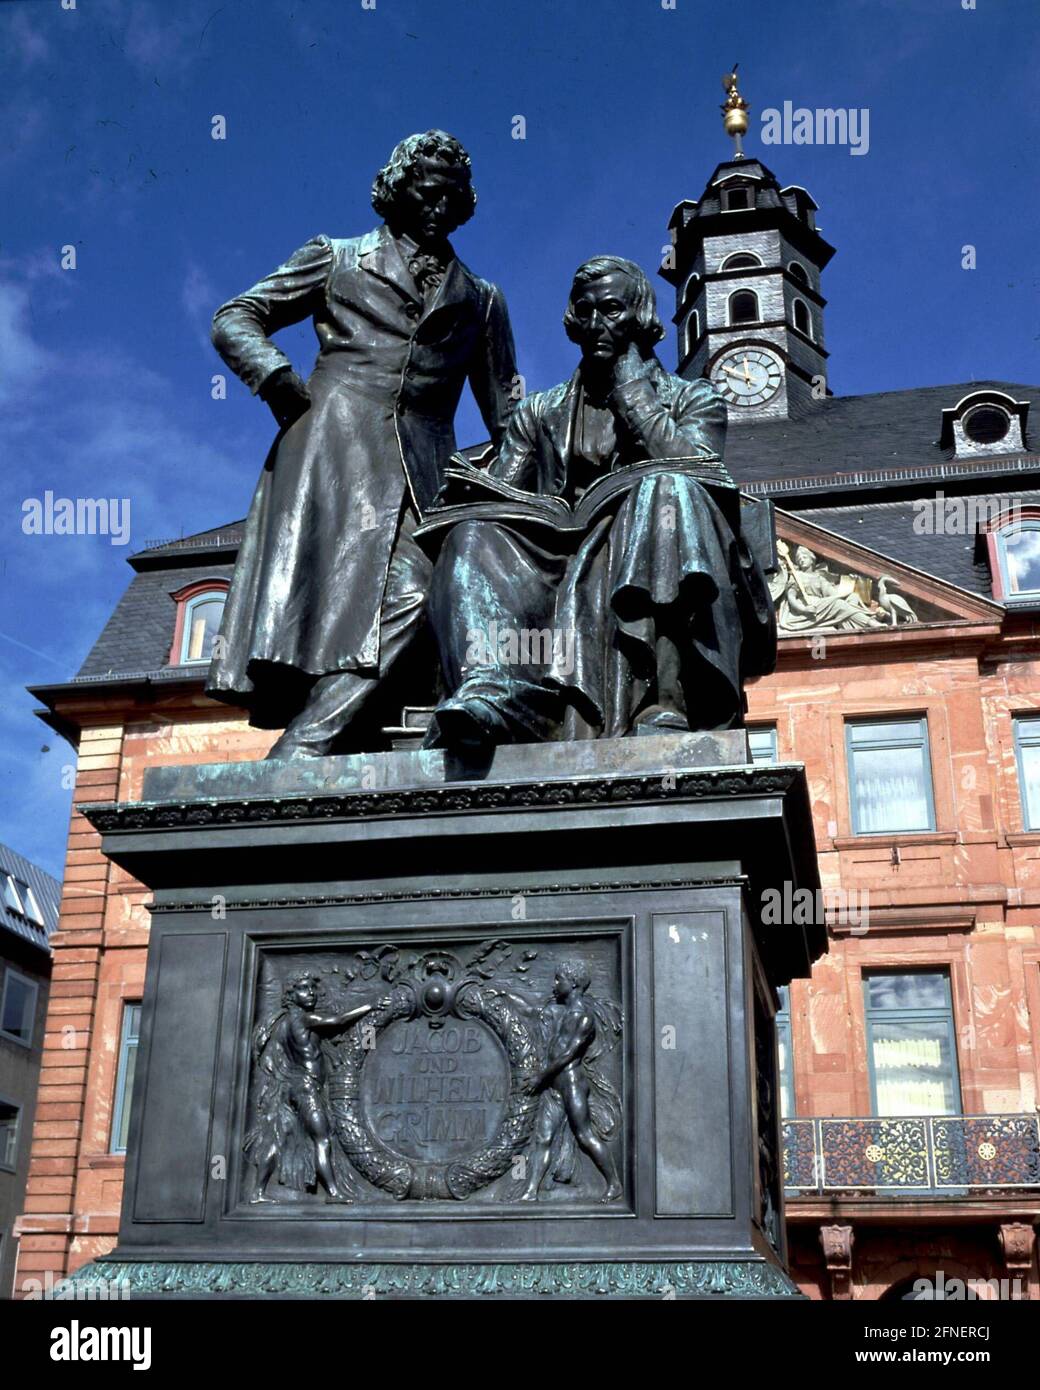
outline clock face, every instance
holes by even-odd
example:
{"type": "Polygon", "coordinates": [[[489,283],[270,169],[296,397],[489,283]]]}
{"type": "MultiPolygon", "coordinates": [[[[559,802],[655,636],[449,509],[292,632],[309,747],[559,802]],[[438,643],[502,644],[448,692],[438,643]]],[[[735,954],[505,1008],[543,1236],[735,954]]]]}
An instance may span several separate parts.
{"type": "Polygon", "coordinates": [[[761,405],[768,401],[777,393],[783,379],[783,364],[774,353],[759,347],[735,347],[726,350],[712,368],[711,379],[726,402],[731,405],[749,407],[761,405]]]}

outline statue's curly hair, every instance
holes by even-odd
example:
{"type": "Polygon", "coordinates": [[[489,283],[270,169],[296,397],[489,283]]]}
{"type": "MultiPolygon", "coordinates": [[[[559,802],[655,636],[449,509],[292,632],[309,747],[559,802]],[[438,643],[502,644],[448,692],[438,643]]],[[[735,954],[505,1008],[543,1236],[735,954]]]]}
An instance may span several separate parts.
{"type": "Polygon", "coordinates": [[[316,989],[321,987],[321,980],[319,975],[306,971],[302,971],[294,974],[287,979],[283,987],[282,998],[283,1005],[287,1005],[290,1001],[292,995],[300,985],[313,985],[316,989]]]}
{"type": "Polygon", "coordinates": [[[576,988],[580,993],[584,993],[589,987],[591,983],[591,976],[587,967],[583,962],[575,960],[565,960],[558,965],[556,974],[566,980],[576,988]]]}
{"type": "Polygon", "coordinates": [[[581,265],[575,273],[563,322],[568,336],[572,341],[577,341],[576,333],[578,321],[574,312],[574,302],[583,287],[590,282],[615,272],[624,273],[635,285],[635,306],[639,331],[639,346],[645,354],[666,337],[666,332],[657,314],[655,292],[645,272],[634,262],[617,256],[603,255],[592,258],[581,265]]]}
{"type": "Polygon", "coordinates": [[[385,166],[378,171],[373,182],[371,200],[375,212],[385,219],[393,212],[401,190],[413,176],[419,157],[429,158],[460,168],[466,175],[466,184],[459,192],[459,225],[471,219],[477,203],[477,196],[472,184],[470,156],[458,140],[443,130],[433,129],[426,132],[409,135],[395,146],[385,166]]]}

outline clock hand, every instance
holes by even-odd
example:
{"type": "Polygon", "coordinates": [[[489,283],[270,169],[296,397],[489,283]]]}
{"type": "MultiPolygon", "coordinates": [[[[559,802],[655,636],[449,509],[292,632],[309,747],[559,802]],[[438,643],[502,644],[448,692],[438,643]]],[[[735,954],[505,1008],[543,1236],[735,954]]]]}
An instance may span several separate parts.
{"type": "Polygon", "coordinates": [[[750,385],[751,383],[748,366],[748,360],[745,354],[743,359],[744,375],[745,382],[750,385]]]}

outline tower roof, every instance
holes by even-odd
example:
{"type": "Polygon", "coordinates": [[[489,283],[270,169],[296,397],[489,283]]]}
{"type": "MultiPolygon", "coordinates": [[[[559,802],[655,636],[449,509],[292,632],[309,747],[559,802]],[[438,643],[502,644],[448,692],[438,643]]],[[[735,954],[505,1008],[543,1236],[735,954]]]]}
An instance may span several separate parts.
{"type": "MultiPolygon", "coordinates": [[[[725,161],[717,165],[698,200],[682,200],[673,210],[668,226],[674,233],[677,247],[712,235],[753,232],[772,226],[778,227],[788,241],[822,269],[834,255],[835,249],[820,234],[814,217],[819,207],[808,191],[798,185],[781,186],[773,172],[758,158],[744,158],[725,161]],[[752,190],[748,207],[726,207],[725,186],[736,180],[745,184],[752,190]]],[[[659,271],[663,278],[674,284],[678,282],[685,257],[680,255],[674,267],[666,263],[659,271]]]]}

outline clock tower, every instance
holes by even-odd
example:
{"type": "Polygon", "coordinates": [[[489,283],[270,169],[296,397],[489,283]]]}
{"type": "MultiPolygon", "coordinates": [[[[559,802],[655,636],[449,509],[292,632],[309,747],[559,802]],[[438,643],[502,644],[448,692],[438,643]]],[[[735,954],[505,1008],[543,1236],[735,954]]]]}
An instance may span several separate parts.
{"type": "Polygon", "coordinates": [[[681,201],[668,224],[672,244],[659,273],[675,287],[678,342],[678,374],[688,379],[707,376],[715,383],[726,402],[731,425],[763,418],[797,418],[828,392],[821,273],[835,252],[815,226],[816,203],[805,189],[794,185],[783,188],[765,164],[744,155],[740,141],[747,128],[747,104],[740,95],[735,71],[722,80],[728,99],[723,107],[724,123],[736,146],[733,158],[717,167],[698,201],[681,201]]]}

